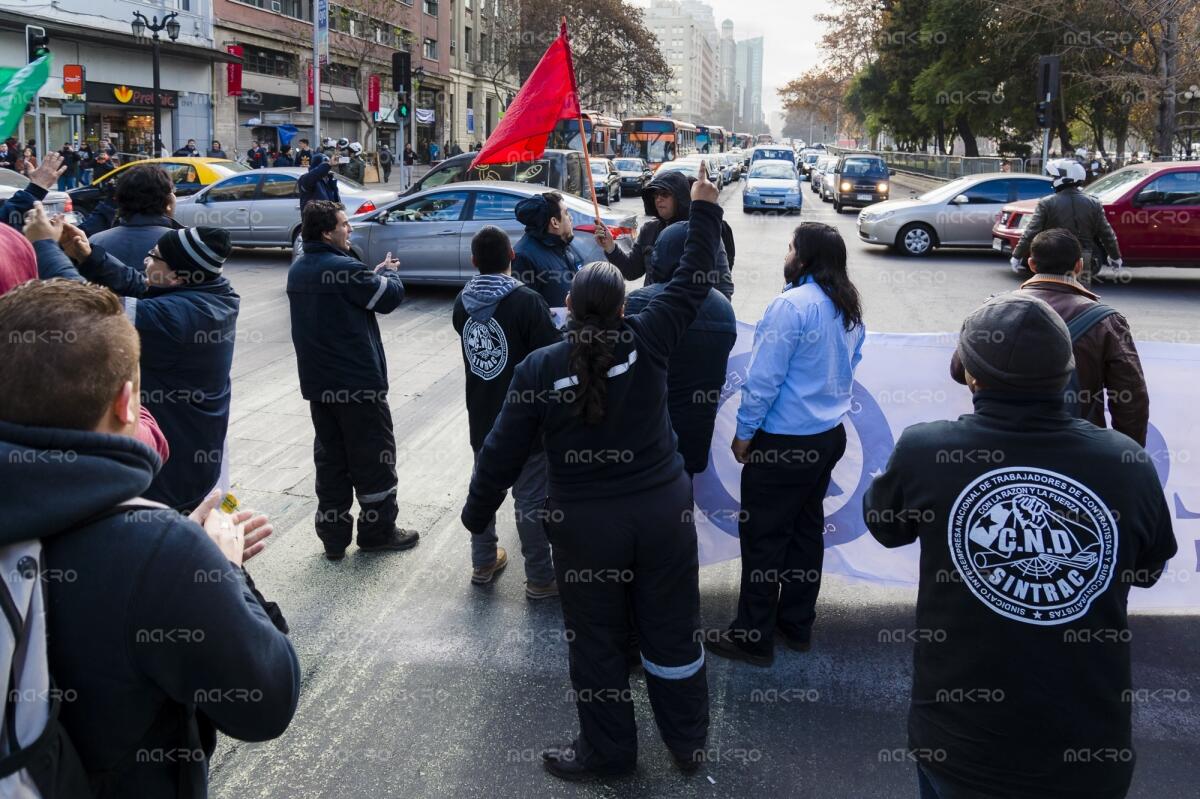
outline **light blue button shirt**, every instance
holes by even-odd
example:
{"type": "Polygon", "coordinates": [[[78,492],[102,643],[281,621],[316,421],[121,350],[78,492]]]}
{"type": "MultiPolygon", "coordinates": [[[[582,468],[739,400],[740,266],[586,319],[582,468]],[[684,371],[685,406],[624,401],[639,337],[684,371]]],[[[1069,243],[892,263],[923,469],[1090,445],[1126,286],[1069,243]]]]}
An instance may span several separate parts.
{"type": "Polygon", "coordinates": [[[836,306],[812,279],[807,276],[796,285],[790,286],[770,304],[756,328],[748,379],[742,389],[736,436],[740,439],[751,439],[757,430],[786,435],[811,435],[825,432],[837,426],[849,412],[855,367],[860,363],[865,330],[860,324],[847,331],[836,306]]]}

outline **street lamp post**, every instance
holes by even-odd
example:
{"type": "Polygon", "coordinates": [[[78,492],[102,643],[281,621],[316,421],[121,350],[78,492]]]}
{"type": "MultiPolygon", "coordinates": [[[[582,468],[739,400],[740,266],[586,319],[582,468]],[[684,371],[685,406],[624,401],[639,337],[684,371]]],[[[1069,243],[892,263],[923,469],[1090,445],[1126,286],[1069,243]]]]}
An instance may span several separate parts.
{"type": "Polygon", "coordinates": [[[1197,100],[1200,100],[1200,85],[1193,84],[1182,95],[1189,112],[1188,137],[1188,146],[1186,157],[1189,160],[1193,158],[1193,154],[1194,132],[1197,124],[1195,119],[1196,113],[1195,108],[1197,100]]]}
{"type": "Polygon", "coordinates": [[[134,11],[134,18],[131,25],[135,38],[140,41],[144,38],[147,30],[151,33],[153,76],[153,103],[154,141],[152,145],[155,158],[162,154],[156,151],[161,141],[160,58],[159,33],[165,29],[172,42],[176,41],[180,33],[180,24],[177,19],[177,12],[172,12],[165,15],[161,21],[156,15],[150,20],[139,11],[134,11]]]}

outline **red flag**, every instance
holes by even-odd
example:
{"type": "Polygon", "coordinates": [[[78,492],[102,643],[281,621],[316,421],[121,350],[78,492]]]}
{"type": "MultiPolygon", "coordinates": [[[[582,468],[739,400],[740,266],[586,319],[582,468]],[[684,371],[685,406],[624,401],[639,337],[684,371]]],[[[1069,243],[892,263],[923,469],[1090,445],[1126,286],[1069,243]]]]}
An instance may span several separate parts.
{"type": "Polygon", "coordinates": [[[498,126],[488,139],[472,165],[497,164],[536,160],[544,154],[549,136],[559,121],[566,119],[579,119],[580,108],[576,91],[570,47],[564,22],[560,35],[550,47],[519,92],[498,126]]]}

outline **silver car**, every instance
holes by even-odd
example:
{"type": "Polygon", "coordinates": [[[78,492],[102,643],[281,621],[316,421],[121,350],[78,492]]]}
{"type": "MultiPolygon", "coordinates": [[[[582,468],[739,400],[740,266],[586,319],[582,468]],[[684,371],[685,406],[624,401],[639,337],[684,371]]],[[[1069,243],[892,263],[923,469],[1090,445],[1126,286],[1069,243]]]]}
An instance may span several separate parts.
{"type": "MultiPolygon", "coordinates": [[[[247,171],[226,178],[190,196],[177,198],[174,218],[184,226],[210,225],[224,228],[229,231],[233,245],[243,247],[294,247],[300,231],[300,212],[298,178],[307,171],[302,167],[274,167],[247,171]]],[[[349,215],[369,213],[395,200],[398,195],[394,191],[368,189],[352,180],[338,176],[339,196],[349,215]]]]}
{"type": "Polygon", "coordinates": [[[1052,192],[1052,179],[1048,176],[994,172],[959,178],[912,199],[893,199],[878,203],[863,210],[858,217],[859,236],[863,242],[891,247],[900,253],[912,256],[928,255],[935,247],[992,247],[992,227],[1004,205],[1014,201],[1039,198],[1052,192]]]}
{"type": "MultiPolygon", "coordinates": [[[[48,215],[53,216],[61,213],[67,215],[67,221],[77,224],[78,220],[73,212],[71,200],[66,192],[52,190],[47,192],[46,197],[41,201],[48,215]]],[[[5,201],[21,190],[27,187],[30,182],[28,178],[12,170],[6,169],[0,169],[0,203],[5,201]]]]}
{"type": "Polygon", "coordinates": [[[823,200],[827,198],[827,193],[824,187],[824,179],[826,174],[831,172],[836,165],[837,157],[829,155],[819,157],[812,167],[810,173],[810,187],[813,192],[819,194],[823,200]]]}
{"type": "MultiPolygon", "coordinates": [[[[351,249],[357,258],[368,265],[380,264],[389,251],[401,261],[400,272],[405,282],[462,285],[476,274],[471,255],[471,240],[483,226],[492,225],[502,228],[515,245],[524,234],[524,225],[515,219],[515,206],[523,199],[550,191],[548,187],[525,183],[486,181],[448,184],[405,197],[379,210],[352,218],[351,249]]],[[[574,196],[563,196],[577,232],[573,244],[585,262],[606,260],[593,237],[595,222],[592,204],[574,196]]],[[[613,233],[618,245],[627,251],[632,248],[632,238],[636,233],[637,217],[628,211],[601,208],[601,220],[613,233]]]]}

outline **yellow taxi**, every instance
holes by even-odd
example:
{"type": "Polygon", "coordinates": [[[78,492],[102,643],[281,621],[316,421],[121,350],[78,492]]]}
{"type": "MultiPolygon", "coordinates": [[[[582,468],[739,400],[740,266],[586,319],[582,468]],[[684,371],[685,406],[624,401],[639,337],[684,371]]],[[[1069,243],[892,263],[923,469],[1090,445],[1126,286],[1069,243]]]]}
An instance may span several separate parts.
{"type": "Polygon", "coordinates": [[[247,165],[228,159],[178,156],[174,157],[153,158],[131,161],[121,165],[89,185],[71,190],[69,194],[76,212],[87,215],[103,196],[110,193],[116,181],[124,171],[136,165],[147,164],[158,165],[170,175],[174,183],[176,196],[186,196],[194,193],[229,176],[249,169],[247,165]]]}

